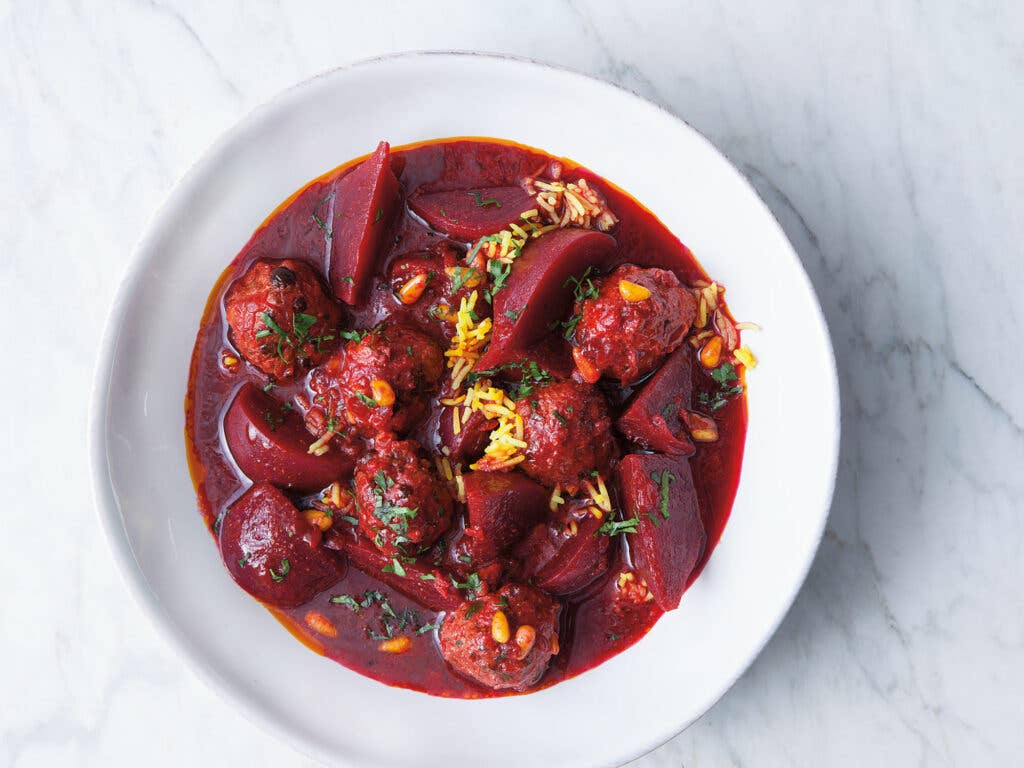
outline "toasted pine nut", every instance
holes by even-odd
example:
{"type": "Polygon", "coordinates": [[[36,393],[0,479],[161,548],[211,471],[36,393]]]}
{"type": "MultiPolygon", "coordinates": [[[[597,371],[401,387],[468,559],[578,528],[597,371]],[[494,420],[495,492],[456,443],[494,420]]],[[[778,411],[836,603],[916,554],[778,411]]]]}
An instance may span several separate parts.
{"type": "Polygon", "coordinates": [[[499,644],[508,642],[510,635],[510,629],[507,617],[500,609],[494,613],[492,621],[491,630],[492,638],[499,644]]]}
{"type": "Polygon", "coordinates": [[[626,584],[634,579],[634,574],[628,571],[620,573],[617,583],[619,588],[623,588],[626,584]]]}
{"type": "Polygon", "coordinates": [[[321,635],[332,638],[337,637],[338,632],[336,628],[323,614],[316,611],[308,611],[305,616],[305,623],[313,630],[321,635]]]}
{"type": "Polygon", "coordinates": [[[688,412],[684,411],[680,415],[681,420],[685,423],[692,439],[697,442],[715,442],[718,438],[718,431],[716,422],[711,418],[700,413],[692,411],[688,412]]]}
{"type": "Polygon", "coordinates": [[[224,355],[222,358],[222,363],[226,368],[230,368],[236,366],[239,362],[238,358],[232,355],[224,355]]]}
{"type": "Polygon", "coordinates": [[[627,280],[620,280],[618,285],[619,293],[623,299],[629,302],[636,302],[643,301],[650,298],[651,292],[647,287],[627,280]]]}
{"type": "Polygon", "coordinates": [[[716,368],[720,361],[723,342],[722,337],[716,335],[711,338],[703,347],[700,351],[699,356],[701,364],[706,368],[711,369],[716,368]]]}
{"type": "Polygon", "coordinates": [[[567,533],[571,536],[577,535],[578,531],[578,523],[574,520],[570,519],[566,525],[566,529],[567,533]]]}
{"type": "Polygon", "coordinates": [[[425,273],[419,273],[404,283],[397,293],[401,303],[409,305],[416,303],[421,297],[424,292],[429,276],[425,273]]]}
{"type": "Polygon", "coordinates": [[[323,531],[328,530],[331,526],[334,518],[329,514],[320,510],[311,508],[303,511],[303,517],[313,526],[323,531]]]}
{"type": "Polygon", "coordinates": [[[394,404],[395,400],[395,395],[394,391],[389,383],[382,379],[374,379],[370,385],[372,397],[379,406],[388,407],[394,404]]]}
{"type": "Polygon", "coordinates": [[[518,627],[516,631],[514,640],[519,649],[519,658],[523,659],[531,652],[536,640],[536,630],[530,625],[525,624],[518,627]]]}
{"type": "Polygon", "coordinates": [[[592,384],[596,383],[600,379],[601,375],[600,371],[589,361],[585,358],[579,348],[573,347],[572,355],[577,369],[585,382],[592,384]]]}
{"type": "Polygon", "coordinates": [[[551,643],[550,647],[552,655],[557,655],[560,651],[560,647],[557,635],[553,635],[551,639],[551,643]]]}
{"type": "Polygon", "coordinates": [[[409,650],[411,643],[411,639],[406,636],[401,636],[389,639],[382,642],[378,645],[378,650],[386,653],[397,654],[402,654],[409,650]]]}

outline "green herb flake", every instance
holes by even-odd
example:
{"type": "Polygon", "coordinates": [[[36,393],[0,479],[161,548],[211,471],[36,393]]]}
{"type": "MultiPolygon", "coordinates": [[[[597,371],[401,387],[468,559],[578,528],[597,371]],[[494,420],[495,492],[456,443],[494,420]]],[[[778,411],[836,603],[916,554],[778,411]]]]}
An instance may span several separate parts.
{"type": "Polygon", "coordinates": [[[358,526],[358,519],[352,516],[346,515],[339,515],[338,518],[353,525],[358,526]]]}
{"type": "Polygon", "coordinates": [[[520,313],[512,310],[505,310],[503,314],[513,322],[515,322],[518,320],[520,313]]]}
{"type": "Polygon", "coordinates": [[[611,537],[616,535],[625,534],[637,533],[640,520],[636,515],[632,518],[627,520],[617,521],[608,520],[602,524],[594,535],[605,535],[611,537]]]}
{"type": "Polygon", "coordinates": [[[400,577],[406,577],[406,571],[399,559],[393,558],[391,562],[383,567],[381,571],[388,573],[393,573],[400,577]]]}
{"type": "Polygon", "coordinates": [[[432,581],[436,580],[436,576],[431,573],[425,573],[419,575],[419,579],[423,581],[432,581]]]}
{"type": "Polygon", "coordinates": [[[357,612],[361,609],[361,605],[353,596],[346,594],[341,594],[330,598],[331,603],[344,605],[350,608],[353,612],[357,612]]]}
{"type": "Polygon", "coordinates": [[[471,191],[467,193],[474,198],[475,204],[478,207],[496,206],[497,208],[501,208],[503,204],[498,200],[493,198],[487,199],[482,199],[482,193],[477,191],[471,191]]]}
{"type": "Polygon", "coordinates": [[[464,615],[466,619],[470,618],[481,610],[483,606],[483,601],[472,601],[468,606],[464,615]]]}
{"type": "Polygon", "coordinates": [[[560,424],[564,426],[568,423],[566,418],[562,415],[560,411],[555,410],[553,414],[555,418],[560,424]]]}
{"type": "Polygon", "coordinates": [[[373,222],[375,224],[379,222],[383,216],[383,209],[378,206],[373,222]]]}
{"type": "Polygon", "coordinates": [[[665,519],[670,518],[669,507],[669,485],[676,480],[675,474],[668,470],[664,470],[660,473],[656,472],[651,472],[651,479],[660,487],[660,510],[661,516],[665,519]]]}
{"type": "Polygon", "coordinates": [[[285,558],[281,560],[280,566],[278,572],[271,568],[269,571],[272,579],[277,583],[282,583],[290,571],[290,564],[288,559],[285,558]]]}
{"type": "Polygon", "coordinates": [[[361,392],[355,392],[356,397],[360,402],[368,407],[373,408],[378,406],[378,403],[371,397],[361,392]]]}

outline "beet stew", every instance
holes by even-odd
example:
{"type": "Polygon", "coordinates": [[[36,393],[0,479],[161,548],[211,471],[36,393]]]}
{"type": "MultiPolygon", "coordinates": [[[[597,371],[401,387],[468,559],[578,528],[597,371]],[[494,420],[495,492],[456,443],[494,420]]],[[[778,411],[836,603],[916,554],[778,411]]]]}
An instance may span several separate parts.
{"type": "Polygon", "coordinates": [[[688,249],[643,206],[612,184],[566,159],[498,140],[454,139],[393,148],[382,142],[374,153],[333,170],[294,193],[260,226],[215,284],[198,328],[186,399],[186,447],[202,513],[232,578],[306,645],[351,669],[386,683],[446,697],[484,697],[536,690],[590,669],[639,640],[665,611],[675,608],[710,556],[723,531],[738,483],[746,430],[745,371],[756,363],[725,303],[725,288],[711,280],[688,249]]]}

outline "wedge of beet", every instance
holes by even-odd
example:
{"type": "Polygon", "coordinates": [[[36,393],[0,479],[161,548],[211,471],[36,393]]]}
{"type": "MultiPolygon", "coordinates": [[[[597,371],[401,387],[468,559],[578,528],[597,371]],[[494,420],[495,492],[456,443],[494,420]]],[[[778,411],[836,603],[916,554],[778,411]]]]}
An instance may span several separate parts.
{"type": "Polygon", "coordinates": [[[438,611],[453,609],[462,603],[462,597],[445,574],[432,566],[424,556],[409,564],[400,560],[396,568],[394,559],[384,554],[362,536],[344,538],[342,548],[353,566],[393,588],[428,609],[438,611]]]}
{"type": "Polygon", "coordinates": [[[601,232],[576,229],[561,229],[546,234],[528,245],[514,263],[505,288],[494,296],[494,323],[490,345],[476,365],[477,370],[493,368],[506,363],[536,358],[530,354],[530,349],[549,336],[560,335],[561,331],[557,326],[568,315],[573,303],[572,284],[565,285],[570,277],[582,275],[589,266],[601,272],[615,261],[616,244],[612,237],[601,232]]]}
{"type": "MultiPolygon", "coordinates": [[[[441,410],[438,433],[441,445],[449,449],[449,457],[453,463],[467,464],[481,457],[489,441],[489,435],[498,425],[497,419],[489,419],[480,411],[473,411],[465,422],[460,422],[460,432],[455,434],[452,411],[454,407],[446,406],[441,410]]],[[[454,406],[460,410],[460,420],[463,406],[454,406]]]]}
{"type": "Polygon", "coordinates": [[[374,153],[348,173],[340,177],[334,184],[330,218],[323,224],[330,240],[330,248],[327,269],[332,290],[337,298],[351,305],[362,303],[377,265],[376,259],[383,236],[399,206],[400,198],[398,181],[391,167],[388,142],[381,142],[374,153]]]}
{"type": "Polygon", "coordinates": [[[562,596],[576,592],[585,587],[608,568],[608,559],[609,537],[596,533],[603,522],[590,515],[577,523],[577,533],[564,541],[555,554],[536,574],[534,582],[537,586],[550,594],[562,596]]]}
{"type": "Polygon", "coordinates": [[[229,450],[240,470],[255,483],[265,482],[302,492],[314,492],[337,480],[344,480],[351,476],[354,465],[353,452],[335,439],[327,452],[320,456],[309,454],[308,448],[315,438],[307,431],[300,415],[249,382],[239,389],[224,418],[224,435],[229,450]]]}
{"type": "Polygon", "coordinates": [[[488,545],[490,551],[476,553],[483,559],[492,559],[505,552],[519,540],[525,532],[547,515],[550,496],[549,491],[520,472],[471,472],[463,476],[466,498],[468,525],[482,532],[482,541],[488,545]]]}
{"type": "Polygon", "coordinates": [[[689,344],[683,344],[665,360],[662,366],[640,389],[632,398],[617,421],[618,429],[630,440],[643,449],[669,454],[687,456],[692,455],[695,449],[680,415],[683,410],[690,410],[692,397],[691,386],[693,351],[689,344]]]}
{"type": "Polygon", "coordinates": [[[221,556],[232,578],[248,593],[267,604],[280,607],[292,607],[303,604],[338,581],[343,574],[343,563],[332,553],[320,545],[321,531],[308,523],[283,493],[269,483],[260,483],[252,487],[230,506],[220,525],[219,538],[221,556]]]}
{"type": "Polygon", "coordinates": [[[522,213],[536,207],[534,201],[521,187],[515,186],[476,188],[424,193],[418,190],[409,197],[409,207],[425,220],[432,228],[459,240],[468,241],[496,233],[506,228],[510,222],[517,221],[522,213]]]}
{"type": "Polygon", "coordinates": [[[640,518],[637,533],[629,535],[628,543],[635,570],[645,581],[657,604],[664,610],[677,608],[690,575],[703,554],[707,540],[688,461],[685,457],[653,454],[631,454],[621,461],[616,470],[621,502],[628,518],[635,514],[640,518]]]}

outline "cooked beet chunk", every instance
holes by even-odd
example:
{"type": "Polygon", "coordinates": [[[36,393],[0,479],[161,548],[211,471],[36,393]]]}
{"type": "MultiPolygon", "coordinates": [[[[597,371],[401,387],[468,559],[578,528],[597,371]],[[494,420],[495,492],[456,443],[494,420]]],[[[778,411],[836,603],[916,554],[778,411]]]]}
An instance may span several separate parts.
{"type": "Polygon", "coordinates": [[[595,382],[602,374],[628,385],[636,381],[654,369],[664,356],[673,351],[682,343],[696,315],[696,304],[693,296],[671,271],[659,269],[646,269],[631,265],[622,265],[605,277],[593,280],[594,289],[584,292],[574,306],[574,317],[578,318],[573,338],[574,349],[573,354],[578,369],[585,380],[595,382]]]}
{"type": "Polygon", "coordinates": [[[331,286],[337,297],[351,306],[363,302],[377,266],[376,259],[385,233],[399,205],[400,200],[399,185],[391,164],[389,145],[382,141],[375,152],[360,164],[337,180],[332,191],[332,214],[325,225],[330,243],[328,269],[331,286]]]}
{"type": "Polygon", "coordinates": [[[479,530],[481,543],[473,553],[485,561],[492,560],[517,542],[520,537],[547,514],[550,494],[546,489],[518,472],[503,473],[473,472],[463,476],[466,498],[468,526],[479,530]]]}
{"type": "Polygon", "coordinates": [[[639,520],[636,533],[629,536],[629,546],[635,570],[645,581],[657,604],[666,611],[678,606],[691,574],[705,551],[706,537],[688,460],[683,457],[633,454],[625,457],[618,466],[617,473],[621,502],[629,517],[635,515],[639,520]]]}
{"type": "Polygon", "coordinates": [[[320,455],[308,451],[314,439],[306,429],[299,414],[250,383],[246,383],[239,390],[226,413],[224,421],[224,436],[229,450],[240,470],[254,482],[265,482],[303,492],[313,492],[339,480],[346,481],[351,475],[355,462],[356,444],[352,438],[340,434],[335,436],[320,455]]]}
{"type": "Polygon", "coordinates": [[[681,345],[633,397],[617,421],[620,432],[643,449],[676,455],[691,455],[695,450],[681,416],[691,408],[691,371],[693,352],[688,345],[681,345]]]}
{"type": "Polygon", "coordinates": [[[577,487],[582,477],[595,470],[600,471],[606,468],[616,450],[608,410],[602,394],[593,386],[573,381],[564,381],[540,385],[529,395],[518,402],[517,411],[521,411],[524,417],[525,453],[526,459],[519,465],[527,475],[548,486],[577,487]]]}
{"type": "Polygon", "coordinates": [[[603,522],[583,507],[556,515],[552,520],[537,525],[516,549],[522,566],[522,573],[529,581],[550,594],[562,596],[579,591],[608,569],[609,537],[597,533],[603,522]]]}
{"type": "Polygon", "coordinates": [[[520,187],[493,187],[432,192],[415,191],[409,198],[409,206],[434,229],[464,241],[473,240],[496,233],[506,228],[510,222],[517,221],[522,213],[535,207],[533,199],[520,187]]]}
{"type": "Polygon", "coordinates": [[[443,355],[439,346],[423,333],[404,326],[379,326],[360,339],[351,341],[327,362],[315,370],[310,379],[310,387],[314,394],[314,405],[337,424],[352,424],[359,433],[368,438],[386,430],[401,435],[418,424],[426,413],[425,396],[436,390],[443,371],[443,355]]]}
{"type": "Polygon", "coordinates": [[[230,506],[220,526],[219,534],[221,555],[228,570],[240,587],[269,606],[293,607],[306,602],[335,583],[342,576],[337,558],[320,545],[321,531],[308,523],[290,501],[272,485],[262,482],[251,488],[230,506]]]}
{"type": "Polygon", "coordinates": [[[490,688],[523,691],[535,684],[545,671],[551,658],[558,650],[557,626],[560,606],[544,594],[527,586],[507,584],[497,592],[466,603],[447,615],[440,630],[440,645],[445,660],[458,672],[490,688]]]}
{"type": "Polygon", "coordinates": [[[261,371],[280,380],[290,379],[301,370],[318,364],[324,360],[337,345],[341,309],[328,295],[318,275],[305,263],[292,260],[275,261],[258,260],[230,287],[225,297],[225,309],[231,340],[242,356],[261,371]]]}
{"type": "Polygon", "coordinates": [[[553,328],[568,312],[574,298],[569,278],[583,273],[587,268],[609,267],[615,256],[615,239],[599,232],[571,228],[553,231],[531,242],[514,261],[506,287],[494,295],[494,325],[490,345],[477,364],[477,369],[487,369],[526,359],[536,359],[546,368],[556,373],[568,373],[571,369],[559,371],[554,355],[538,355],[541,346],[548,352],[551,340],[559,341],[564,355],[565,341],[551,333],[553,328]]]}
{"type": "Polygon", "coordinates": [[[357,465],[354,480],[356,505],[360,532],[372,540],[385,555],[412,556],[433,544],[450,525],[454,501],[446,485],[437,477],[428,461],[421,457],[416,442],[390,440],[382,437],[377,440],[374,450],[364,456],[357,465]]]}

